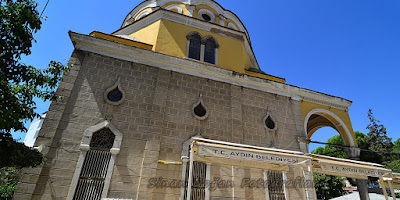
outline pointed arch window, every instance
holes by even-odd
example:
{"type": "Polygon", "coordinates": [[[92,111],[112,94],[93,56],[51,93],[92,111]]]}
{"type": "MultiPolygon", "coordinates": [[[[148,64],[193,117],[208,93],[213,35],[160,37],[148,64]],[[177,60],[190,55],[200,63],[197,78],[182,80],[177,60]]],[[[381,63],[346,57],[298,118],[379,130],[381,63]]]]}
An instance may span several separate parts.
{"type": "Polygon", "coordinates": [[[218,48],[219,46],[216,40],[211,36],[202,37],[199,33],[195,32],[192,32],[187,35],[187,42],[186,57],[208,63],[216,65],[218,65],[218,48]]]}
{"type": "Polygon", "coordinates": [[[81,152],[75,171],[74,175],[67,199],[68,200],[80,200],[84,199],[99,200],[106,197],[109,187],[116,156],[119,152],[122,139],[122,133],[115,128],[109,121],[104,121],[104,122],[88,128],[85,132],[80,146],[81,152]]]}

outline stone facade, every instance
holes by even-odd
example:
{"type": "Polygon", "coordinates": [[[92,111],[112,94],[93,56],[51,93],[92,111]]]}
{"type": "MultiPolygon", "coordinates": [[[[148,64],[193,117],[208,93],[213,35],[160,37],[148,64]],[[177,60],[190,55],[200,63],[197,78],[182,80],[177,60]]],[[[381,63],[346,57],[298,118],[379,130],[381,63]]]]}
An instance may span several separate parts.
{"type": "MultiPolygon", "coordinates": [[[[182,180],[182,165],[167,165],[157,162],[160,160],[181,161],[182,146],[184,142],[200,132],[202,137],[210,139],[264,147],[275,147],[281,149],[301,151],[297,138],[304,137],[303,121],[299,101],[287,97],[226,83],[117,59],[83,51],[76,50],[70,59],[71,71],[65,75],[57,91],[63,98],[59,101],[52,103],[36,142],[42,145],[46,161],[41,167],[25,170],[17,189],[14,199],[66,199],[81,151],[79,148],[84,132],[88,128],[108,119],[123,135],[121,149],[116,159],[108,194],[108,198],[135,199],[180,199],[180,188],[148,188],[149,178],[158,178],[182,180]],[[126,98],[121,105],[115,106],[106,103],[103,97],[104,91],[113,85],[120,78],[121,86],[126,93],[126,98]],[[191,111],[192,106],[198,99],[201,93],[209,112],[207,120],[200,121],[193,117],[191,111]],[[268,110],[278,126],[275,134],[265,130],[263,119],[268,110]]],[[[220,199],[224,197],[233,197],[230,199],[265,199],[265,188],[240,188],[240,182],[244,176],[258,179],[264,177],[262,170],[220,165],[214,164],[211,168],[211,181],[217,176],[224,180],[234,180],[235,187],[211,191],[211,199],[220,199]]],[[[289,189],[290,199],[300,199],[302,194],[301,190],[289,189]]],[[[287,178],[292,178],[298,175],[296,169],[291,169],[287,178]]]]}

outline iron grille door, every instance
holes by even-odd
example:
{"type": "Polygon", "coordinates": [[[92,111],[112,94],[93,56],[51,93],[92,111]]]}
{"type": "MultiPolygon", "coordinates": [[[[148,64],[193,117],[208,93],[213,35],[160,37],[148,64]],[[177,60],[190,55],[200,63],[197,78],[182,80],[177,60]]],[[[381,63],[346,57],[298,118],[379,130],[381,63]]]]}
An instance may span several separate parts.
{"type": "Polygon", "coordinates": [[[114,142],[115,136],[109,128],[105,128],[93,133],[93,135],[90,144],[90,150],[86,154],[82,167],[76,189],[74,195],[74,200],[100,200],[101,198],[110,161],[112,156],[110,150],[112,147],[114,142]]]}
{"type": "Polygon", "coordinates": [[[74,200],[100,200],[104,185],[104,183],[107,173],[109,162],[110,162],[111,154],[109,151],[89,150],[86,155],[83,166],[78,183],[76,191],[75,190],[74,200]]]}
{"type": "MultiPolygon", "coordinates": [[[[188,199],[186,195],[188,185],[186,183],[184,199],[186,200],[204,200],[205,198],[206,177],[206,171],[207,167],[206,163],[194,161],[193,164],[193,170],[192,177],[193,175],[192,184],[191,197],[192,198],[188,199]]],[[[186,182],[188,179],[189,169],[189,165],[187,165],[186,178],[186,182]]]]}
{"type": "Polygon", "coordinates": [[[268,171],[268,187],[270,200],[286,200],[285,195],[284,187],[283,176],[282,172],[278,171],[268,171]]]}

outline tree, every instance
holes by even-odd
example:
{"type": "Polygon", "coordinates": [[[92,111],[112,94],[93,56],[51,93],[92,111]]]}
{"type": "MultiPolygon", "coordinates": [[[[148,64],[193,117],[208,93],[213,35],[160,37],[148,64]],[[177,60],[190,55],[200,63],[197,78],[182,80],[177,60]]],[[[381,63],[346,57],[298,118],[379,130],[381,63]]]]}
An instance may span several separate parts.
{"type": "MultiPolygon", "coordinates": [[[[360,160],[374,163],[383,164],[386,168],[390,169],[394,172],[400,173],[400,138],[393,143],[387,135],[386,128],[374,118],[371,108],[368,112],[368,117],[371,123],[366,127],[369,131],[367,135],[359,131],[355,131],[355,135],[358,146],[361,149],[360,160]]],[[[336,195],[341,196],[344,191],[340,190],[343,186],[344,178],[320,174],[314,174],[314,181],[318,198],[332,198],[336,195]]],[[[319,147],[311,152],[314,154],[324,155],[341,158],[346,158],[348,157],[342,148],[336,147],[335,145],[344,145],[343,141],[339,134],[327,139],[327,143],[332,144],[332,145],[325,145],[325,147],[319,147]]],[[[347,179],[352,183],[352,179],[347,179]]]]}
{"type": "MultiPolygon", "coordinates": [[[[341,149],[343,148],[332,146],[334,145],[325,145],[325,147],[319,147],[311,152],[314,154],[324,155],[328,156],[340,158],[348,158],[347,154],[341,149]]],[[[326,143],[337,145],[343,145],[344,143],[342,138],[340,135],[336,135],[328,139],[326,143]]]]}
{"type": "Polygon", "coordinates": [[[387,136],[386,128],[381,124],[377,124],[381,121],[375,119],[371,109],[369,109],[368,113],[368,117],[370,121],[370,123],[366,128],[370,131],[367,135],[366,143],[368,144],[368,150],[370,150],[371,151],[367,154],[369,155],[362,159],[365,161],[373,162],[381,164],[386,161],[391,159],[391,155],[393,148],[393,146],[392,139],[387,136]]]}
{"type": "Polygon", "coordinates": [[[400,138],[399,138],[394,142],[393,151],[395,153],[400,153],[400,138]]]}
{"type": "MultiPolygon", "coordinates": [[[[336,197],[341,196],[345,194],[343,188],[345,185],[343,177],[331,176],[332,175],[319,174],[315,173],[313,176],[314,183],[315,188],[318,199],[330,199],[336,197]]],[[[319,147],[311,152],[313,154],[325,155],[334,157],[343,158],[348,158],[347,154],[340,148],[330,145],[325,145],[325,147],[319,147]]],[[[336,135],[328,139],[326,143],[337,145],[344,145],[343,140],[340,135],[336,135]]]]}
{"type": "Polygon", "coordinates": [[[57,100],[56,89],[63,73],[67,71],[67,67],[58,62],[51,61],[48,68],[44,70],[40,70],[34,67],[21,62],[21,56],[30,55],[32,44],[34,41],[33,34],[40,30],[42,22],[35,2],[31,0],[0,0],[0,17],[1,21],[0,32],[0,43],[1,47],[0,58],[0,145],[0,167],[15,167],[19,168],[32,166],[36,166],[42,162],[42,157],[39,152],[28,148],[23,145],[16,142],[11,135],[11,131],[25,131],[24,122],[28,121],[40,116],[39,114],[35,112],[36,105],[33,99],[35,97],[39,98],[45,101],[50,100],[57,100]]]}
{"type": "Polygon", "coordinates": [[[315,187],[318,199],[330,199],[341,196],[345,194],[345,192],[343,189],[344,185],[345,187],[344,178],[342,177],[334,176],[323,174],[314,174],[313,178],[314,178],[315,187]]]}

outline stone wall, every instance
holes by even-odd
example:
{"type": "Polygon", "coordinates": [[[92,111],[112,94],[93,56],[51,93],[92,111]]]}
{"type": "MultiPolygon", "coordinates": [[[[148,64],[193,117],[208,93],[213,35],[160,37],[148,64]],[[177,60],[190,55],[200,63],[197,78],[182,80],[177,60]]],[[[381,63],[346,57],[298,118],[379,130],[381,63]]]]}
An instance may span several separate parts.
{"type": "MultiPolygon", "coordinates": [[[[63,96],[63,100],[52,103],[35,145],[44,145],[45,164],[35,169],[26,169],[13,199],[66,199],[80,153],[79,146],[84,132],[87,128],[109,119],[116,128],[124,134],[120,152],[117,156],[108,194],[109,198],[136,199],[179,199],[180,188],[147,188],[150,178],[160,177],[180,180],[182,175],[182,165],[161,165],[157,160],[180,161],[183,142],[200,132],[204,138],[259,146],[301,151],[296,137],[304,135],[300,106],[299,102],[286,97],[211,80],[146,66],[89,53],[76,51],[72,56],[70,62],[73,66],[71,71],[64,78],[58,89],[58,94],[63,96]],[[126,100],[120,106],[113,106],[106,103],[103,97],[104,91],[113,85],[120,78],[122,88],[126,93],[126,100]],[[209,117],[203,121],[196,120],[191,113],[192,106],[198,99],[201,93],[209,112],[209,117]],[[278,126],[274,141],[272,133],[266,131],[262,121],[268,110],[278,126]]],[[[262,177],[262,171],[217,165],[212,167],[212,174],[221,173],[225,178],[239,177],[249,175],[253,177],[262,177]]],[[[236,199],[246,199],[256,191],[244,191],[236,199]]],[[[211,195],[218,196],[235,193],[231,190],[216,191],[211,195]]],[[[290,194],[298,198],[298,192],[294,191],[290,194]]],[[[234,191],[240,193],[240,187],[234,191]]]]}

